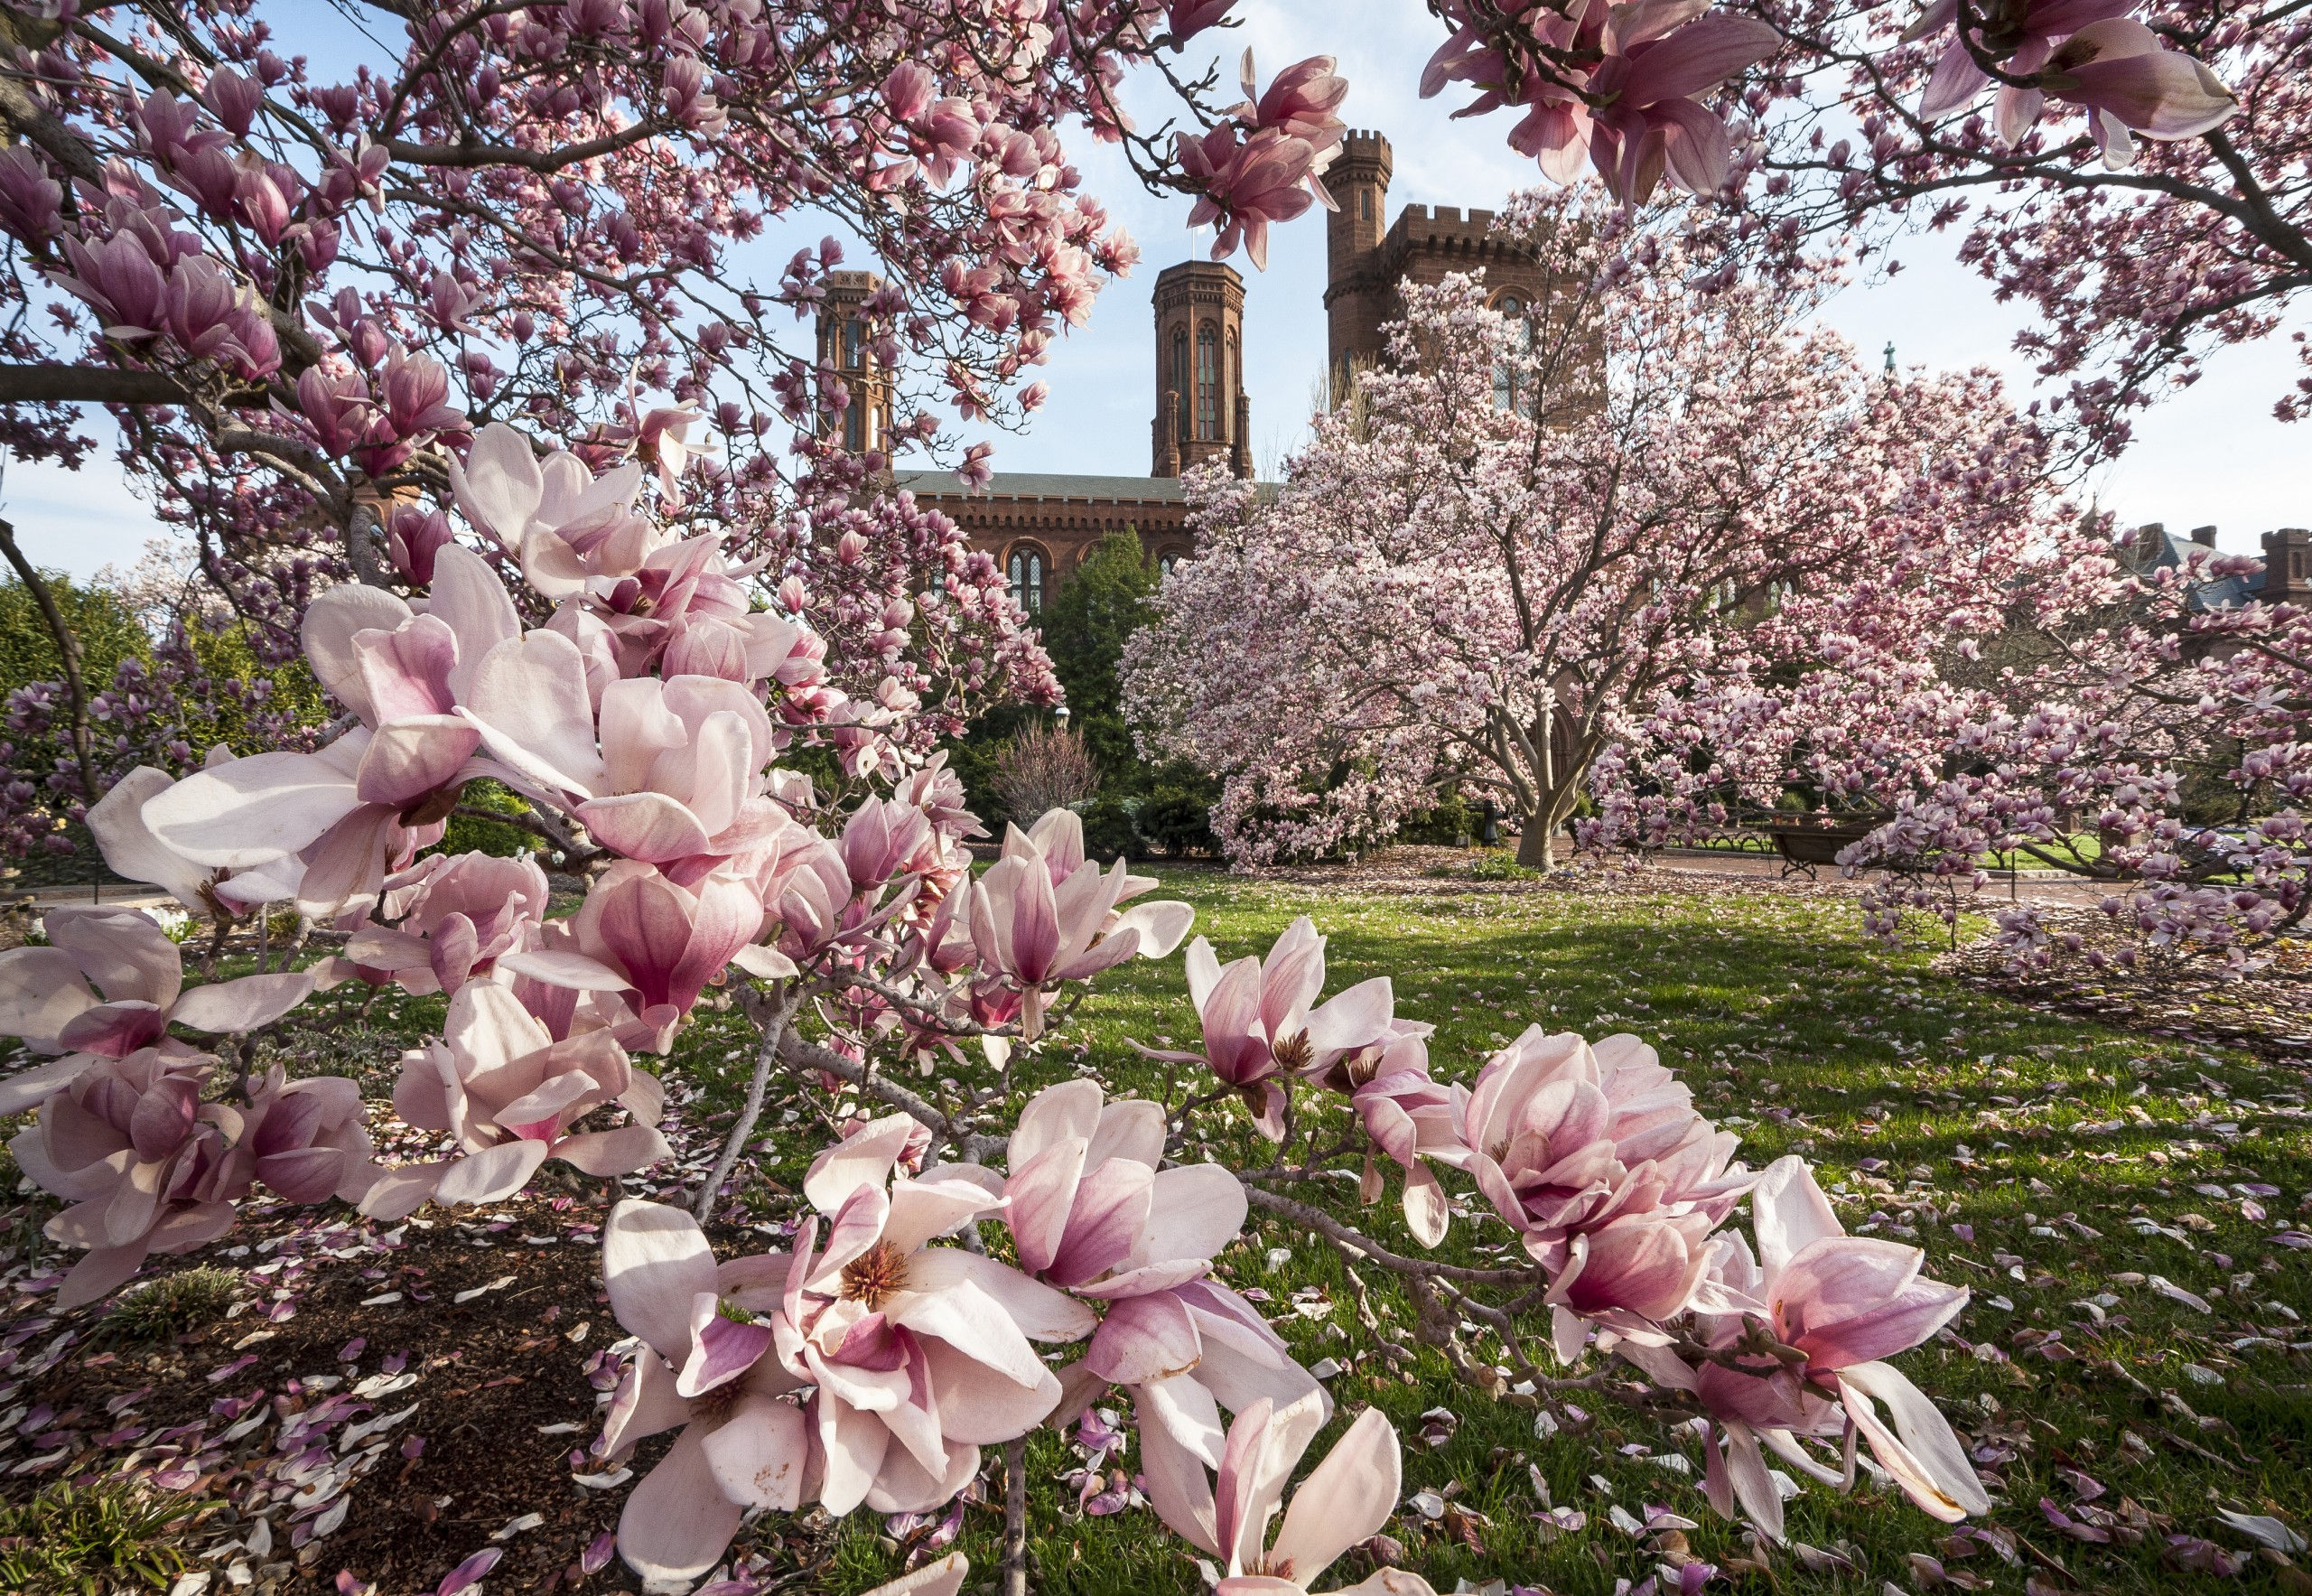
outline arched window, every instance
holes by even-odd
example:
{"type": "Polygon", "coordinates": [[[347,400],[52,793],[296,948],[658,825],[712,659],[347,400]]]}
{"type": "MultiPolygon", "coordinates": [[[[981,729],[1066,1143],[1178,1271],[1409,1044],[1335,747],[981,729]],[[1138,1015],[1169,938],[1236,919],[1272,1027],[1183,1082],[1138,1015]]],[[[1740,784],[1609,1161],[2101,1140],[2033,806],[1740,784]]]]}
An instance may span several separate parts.
{"type": "Polygon", "coordinates": [[[1008,574],[1011,595],[1017,605],[1030,614],[1039,613],[1043,600],[1048,559],[1042,550],[1031,545],[1019,545],[1011,551],[1008,561],[1008,574]]]}
{"type": "Polygon", "coordinates": [[[872,385],[869,380],[869,360],[866,323],[854,316],[841,322],[838,347],[838,368],[849,391],[850,404],[843,414],[844,448],[852,453],[861,453],[876,446],[872,385]]]}
{"type": "Polygon", "coordinates": [[[1168,550],[1159,555],[1156,563],[1161,576],[1169,576],[1176,567],[1185,557],[1181,553],[1176,550],[1168,550]]]}
{"type": "Polygon", "coordinates": [[[1208,322],[1198,330],[1198,343],[1196,436],[1200,441],[1217,441],[1221,435],[1219,417],[1221,384],[1218,331],[1208,322]]]}
{"type": "Polygon", "coordinates": [[[1222,431],[1224,435],[1233,431],[1235,423],[1233,397],[1243,388],[1243,377],[1237,335],[1233,330],[1228,336],[1226,347],[1226,363],[1223,371],[1224,411],[1222,431]]]}
{"type": "Polygon", "coordinates": [[[1358,217],[1360,220],[1369,220],[1373,219],[1374,192],[1368,188],[1361,188],[1358,192],[1358,217]]]}
{"type": "Polygon", "coordinates": [[[1535,397],[1531,390],[1531,376],[1521,362],[1532,349],[1533,329],[1525,302],[1513,294],[1501,299],[1495,307],[1508,323],[1506,356],[1495,368],[1494,401],[1496,407],[1532,416],[1535,397]]]}
{"type": "Polygon", "coordinates": [[[1177,326],[1173,334],[1170,387],[1174,395],[1177,413],[1174,421],[1174,442],[1185,442],[1189,435],[1189,422],[1191,389],[1191,375],[1189,358],[1189,339],[1186,328],[1177,326]]]}

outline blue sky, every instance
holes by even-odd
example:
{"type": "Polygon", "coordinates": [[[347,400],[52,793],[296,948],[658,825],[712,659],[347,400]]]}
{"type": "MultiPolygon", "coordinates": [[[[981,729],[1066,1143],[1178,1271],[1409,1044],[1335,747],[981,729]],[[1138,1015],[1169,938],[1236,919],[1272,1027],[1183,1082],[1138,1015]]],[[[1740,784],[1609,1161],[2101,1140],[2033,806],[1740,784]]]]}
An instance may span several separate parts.
{"type": "MultiPolygon", "coordinates": [[[[1229,80],[1243,46],[1253,45],[1263,77],[1308,53],[1333,52],[1354,87],[1343,112],[1352,126],[1384,131],[1396,150],[1391,210],[1409,202],[1493,208],[1537,176],[1503,144],[1506,117],[1450,120],[1451,95],[1424,103],[1416,97],[1419,70],[1440,35],[1438,23],[1411,0],[1249,0],[1247,27],[1199,39],[1195,65],[1220,54],[1229,80]]],[[[2261,530],[2312,520],[2312,440],[2272,419],[2270,404],[2294,378],[2286,334],[2211,359],[2200,382],[2141,419],[2134,445],[2089,485],[2126,525],[2161,519],[2173,530],[2214,521],[2224,548],[2253,551],[2261,530]]],[[[1052,397],[1027,434],[997,439],[996,469],[1145,474],[1153,383],[1150,294],[1162,266],[1208,252],[1209,238],[1188,233],[1183,201],[1145,195],[1111,149],[1071,141],[1088,183],[1142,246],[1142,266],[1103,291],[1089,324],[1056,342],[1044,378],[1052,397]]],[[[2027,391],[2031,373],[2009,345],[2021,319],[1954,258],[1955,238],[1925,234],[1902,241],[1898,276],[1846,288],[1822,314],[1872,358],[1891,340],[1900,362],[1945,368],[1988,363],[2027,391]]],[[[1303,433],[1313,386],[1325,363],[1323,218],[1313,212],[1273,232],[1266,274],[1236,258],[1248,281],[1245,331],[1254,457],[1265,472],[1282,461],[1303,433]]],[[[107,564],[132,565],[158,527],[106,454],[78,473],[12,463],[5,477],[5,507],[34,559],[85,576],[107,564]]],[[[759,248],[767,278],[796,247],[826,230],[818,219],[802,218],[773,229],[759,248]]],[[[321,30],[344,26],[318,7],[292,41],[325,62],[350,44],[321,30]]],[[[1143,99],[1151,122],[1161,116],[1158,101],[1143,99]]]]}

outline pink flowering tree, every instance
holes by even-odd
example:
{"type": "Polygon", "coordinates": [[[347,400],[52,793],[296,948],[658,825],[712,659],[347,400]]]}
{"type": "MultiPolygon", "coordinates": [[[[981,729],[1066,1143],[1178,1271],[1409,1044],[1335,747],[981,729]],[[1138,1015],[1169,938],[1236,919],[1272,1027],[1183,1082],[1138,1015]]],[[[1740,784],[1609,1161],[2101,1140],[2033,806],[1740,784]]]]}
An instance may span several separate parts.
{"type": "Polygon", "coordinates": [[[1951,924],[1998,855],[2103,884],[2107,936],[2091,937],[2027,905],[2001,907],[1994,940],[2012,966],[2046,966],[2076,954],[2094,967],[2197,969],[2238,977],[2261,972],[2307,911],[2302,709],[2310,639],[2301,604],[2257,595],[2255,562],[2198,546],[2172,565],[2145,558],[2152,541],[2091,526],[2047,545],[2015,571],[2003,603],[1981,611],[1941,655],[1906,660],[1888,654],[1874,611],[1905,597],[1859,587],[1813,605],[1805,623],[1823,642],[1821,667],[1796,681],[1729,674],[1663,706],[1648,724],[1655,755],[1619,770],[1591,838],[1604,845],[1642,844],[1706,834],[1792,786],[1869,817],[1869,828],[1842,855],[1855,872],[1874,871],[1865,893],[1874,929],[1892,936],[1916,915],[1951,924]]]}
{"type": "Polygon", "coordinates": [[[1847,602],[1869,641],[1901,660],[1926,656],[1959,630],[1997,622],[2004,582],[2047,521],[2043,442],[1985,375],[1880,379],[1833,336],[1799,324],[1822,285],[1819,273],[1748,276],[1692,214],[1639,220],[1567,191],[1525,200],[1506,224],[1543,261],[1548,288],[1530,318],[1505,321],[1471,278],[1406,288],[1406,319],[1394,334],[1403,365],[1363,377],[1355,403],[1324,418],[1273,499],[1212,480],[1198,486],[1199,555],[1169,579],[1125,661],[1129,699],[1150,751],[1189,759],[1226,782],[1215,818],[1235,858],[1259,861],[1380,841],[1445,785],[1490,797],[1522,824],[1521,863],[1547,869],[1562,826],[1607,778],[1653,751],[1662,706],[1726,679],[1763,679],[1815,658],[1819,607],[1847,602]],[[1223,648],[1257,666],[1215,674],[1201,664],[1223,648]]]}
{"type": "MultiPolygon", "coordinates": [[[[328,70],[306,52],[309,7],[212,4],[89,7],[70,1],[13,13],[0,39],[0,226],[14,268],[0,277],[0,443],[23,458],[85,458],[79,406],[107,406],[129,468],[195,547],[205,595],[254,625],[258,675],[296,657],[298,616],[331,581],[422,593],[452,533],[453,478],[480,434],[508,421],[570,453],[540,503],[564,533],[556,565],[526,570],[530,621],[619,563],[577,479],[629,501],[643,480],[669,518],[715,528],[789,613],[809,618],[853,718],[830,736],[923,751],[994,698],[1051,702],[1057,684],[994,572],[946,519],[869,490],[896,450],[951,451],[937,413],[1015,425],[1045,391],[1028,378],[1138,250],[1083,182],[1057,130],[1069,120],[1126,149],[1143,181],[1195,196],[1199,214],[1261,256],[1267,226],[1318,201],[1346,87],[1321,57],[1288,69],[1238,104],[1165,64],[1227,8],[1102,3],[1055,11],[907,4],[875,19],[789,0],[576,0],[555,5],[376,6],[366,28],[331,17],[328,70]],[[855,304],[868,386],[831,368],[814,326],[845,257],[835,233],[864,244],[880,283],[855,304]],[[1170,82],[1189,130],[1140,135],[1114,100],[1125,72],[1152,63],[1170,82]],[[830,236],[767,267],[757,241],[771,228],[830,236]],[[870,406],[890,420],[845,450],[844,412],[870,406]]],[[[195,670],[115,684],[83,680],[68,629],[56,626],[64,677],[11,718],[70,752],[0,788],[14,841],[53,830],[138,763],[182,772],[204,751],[180,736],[171,695],[215,691],[195,670]]],[[[657,606],[691,574],[632,567],[621,614],[657,606]]],[[[531,528],[490,524],[485,555],[510,571],[531,528]]],[[[0,523],[11,565],[37,590],[37,570],[0,523]]],[[[652,649],[655,627],[637,623],[620,646],[652,649]]]]}

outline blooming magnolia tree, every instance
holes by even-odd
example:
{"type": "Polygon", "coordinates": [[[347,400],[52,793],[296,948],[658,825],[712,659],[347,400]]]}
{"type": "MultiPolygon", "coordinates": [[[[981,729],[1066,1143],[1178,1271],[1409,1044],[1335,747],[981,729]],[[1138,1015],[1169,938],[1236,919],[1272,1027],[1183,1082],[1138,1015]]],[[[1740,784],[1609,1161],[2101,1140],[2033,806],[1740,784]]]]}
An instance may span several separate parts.
{"type": "Polygon", "coordinates": [[[1997,624],[2004,583],[2046,523],[2043,442],[1982,372],[1944,378],[1875,378],[1835,337],[1798,326],[1820,276],[1739,277],[1711,231],[1668,218],[1635,223],[1574,191],[1524,201],[1506,223],[1545,263],[1547,289],[1531,317],[1505,321],[1468,277],[1407,291],[1407,318],[1394,334],[1404,369],[1366,375],[1355,404],[1324,418],[1273,499],[1210,480],[1198,489],[1199,557],[1172,575],[1125,661],[1129,696],[1151,751],[1189,759],[1227,782],[1217,818],[1235,858],[1260,860],[1384,839],[1441,783],[1456,781],[1496,798],[1524,825],[1521,863],[1548,868],[1558,832],[1585,796],[1621,792],[1620,772],[1661,742],[1656,708],[1721,678],[1759,679],[1813,660],[1825,604],[1895,659],[1921,658],[1960,630],[1997,624]],[[1222,642],[1257,665],[1217,676],[1203,667],[1222,642]]]}
{"type": "Polygon", "coordinates": [[[1825,644],[1823,667],[1795,681],[1729,674],[1661,708],[1648,727],[1657,755],[1622,774],[1615,803],[1590,833],[1601,845],[1669,840],[1709,832],[1794,782],[1871,817],[1874,827],[1844,854],[1854,868],[1893,867],[1866,890],[1875,925],[1891,934],[1915,911],[1950,920],[1995,854],[2109,884],[2102,907],[2116,936],[2090,942],[2027,904],[2001,910],[1996,941],[2012,964],[2044,965],[2076,952],[2095,966],[2193,967],[2240,977],[2263,969],[2307,909],[2301,708],[2311,642],[2301,606],[2242,595],[2254,563],[2199,547],[2174,566],[2149,566],[2093,525],[2019,566],[2002,605],[1985,610],[1940,656],[1900,659],[1876,640],[1867,590],[1826,595],[1808,619],[1825,644]]]}
{"type": "MultiPolygon", "coordinates": [[[[1226,6],[907,5],[877,12],[744,0],[570,0],[570,4],[379,5],[314,41],[308,7],[83,4],[14,7],[0,25],[0,224],[13,268],[0,277],[0,444],[23,458],[81,459],[78,405],[109,406],[131,469],[197,545],[205,589],[256,624],[260,667],[295,657],[299,618],[316,590],[346,575],[386,591],[424,591],[450,534],[451,483],[478,436],[509,420],[569,447],[558,477],[469,515],[494,566],[520,569],[532,622],[589,580],[621,581],[622,649],[657,648],[657,613],[695,593],[692,555],[645,567],[603,518],[650,476],[669,515],[718,529],[824,641],[863,742],[927,749],[996,696],[1049,703],[1058,689],[994,572],[946,518],[861,490],[897,449],[946,444],[932,404],[1008,425],[1041,401],[1028,374],[1138,251],[1082,183],[1055,131],[1068,117],[1125,146],[1146,181],[1196,192],[1200,214],[1262,255],[1267,223],[1312,203],[1346,87],[1321,57],[1290,69],[1239,106],[1219,105],[1205,79],[1170,78],[1195,132],[1172,145],[1135,133],[1113,99],[1119,79],[1217,22],[1226,6]],[[844,253],[832,238],[764,272],[751,241],[813,220],[865,243],[881,284],[860,303],[862,359],[828,369],[812,328],[844,253]],[[892,425],[846,453],[842,413],[872,404],[892,425]]],[[[11,712],[18,732],[55,734],[66,755],[0,788],[11,841],[35,844],[139,762],[181,771],[195,761],[170,698],[219,690],[166,651],[163,680],[83,681],[68,630],[56,625],[64,677],[11,712]]],[[[0,537],[22,580],[42,586],[33,562],[0,537]]]]}

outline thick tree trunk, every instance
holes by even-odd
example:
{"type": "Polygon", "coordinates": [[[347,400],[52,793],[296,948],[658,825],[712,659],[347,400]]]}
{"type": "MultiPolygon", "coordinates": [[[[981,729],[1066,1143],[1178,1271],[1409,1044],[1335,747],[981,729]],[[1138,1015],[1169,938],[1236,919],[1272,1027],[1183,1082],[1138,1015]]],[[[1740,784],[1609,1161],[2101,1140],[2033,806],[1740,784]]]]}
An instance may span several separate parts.
{"type": "Polygon", "coordinates": [[[1521,866],[1545,873],[1554,869],[1555,827],[1543,815],[1529,815],[1522,817],[1522,829],[1515,862],[1521,866]]]}

